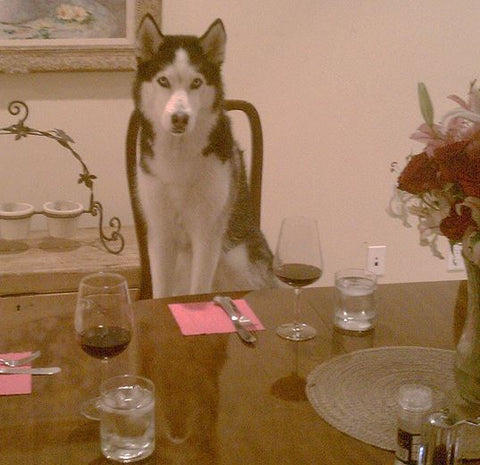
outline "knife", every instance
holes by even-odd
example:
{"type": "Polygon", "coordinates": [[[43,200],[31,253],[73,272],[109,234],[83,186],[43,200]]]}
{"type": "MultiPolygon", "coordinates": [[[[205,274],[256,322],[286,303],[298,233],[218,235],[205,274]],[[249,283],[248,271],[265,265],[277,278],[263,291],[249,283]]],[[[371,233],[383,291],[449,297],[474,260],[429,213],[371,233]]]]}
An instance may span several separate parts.
{"type": "Polygon", "coordinates": [[[0,367],[0,374],[20,374],[43,375],[49,375],[57,373],[61,371],[61,368],[57,367],[35,368],[14,368],[0,367]]]}
{"type": "Polygon", "coordinates": [[[225,312],[229,317],[233,324],[237,333],[241,339],[245,342],[252,344],[256,342],[256,337],[244,328],[240,322],[240,319],[237,313],[235,304],[229,297],[219,296],[215,296],[213,300],[215,304],[219,305],[225,312]]]}

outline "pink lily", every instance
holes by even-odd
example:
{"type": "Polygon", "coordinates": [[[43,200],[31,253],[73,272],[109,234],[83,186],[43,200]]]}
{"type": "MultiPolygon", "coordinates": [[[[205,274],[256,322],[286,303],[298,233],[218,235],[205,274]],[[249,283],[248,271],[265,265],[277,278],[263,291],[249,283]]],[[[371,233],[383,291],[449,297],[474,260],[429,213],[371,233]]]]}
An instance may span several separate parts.
{"type": "Polygon", "coordinates": [[[441,126],[437,124],[429,125],[423,122],[417,129],[410,137],[410,139],[420,142],[426,145],[425,150],[428,156],[432,157],[435,149],[443,145],[445,141],[441,131],[441,126]]]}

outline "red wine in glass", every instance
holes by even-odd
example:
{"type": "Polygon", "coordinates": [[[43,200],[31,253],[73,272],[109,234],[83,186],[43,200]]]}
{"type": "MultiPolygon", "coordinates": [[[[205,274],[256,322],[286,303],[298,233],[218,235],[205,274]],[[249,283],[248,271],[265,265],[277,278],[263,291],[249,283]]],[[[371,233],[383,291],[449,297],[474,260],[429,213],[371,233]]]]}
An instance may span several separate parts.
{"type": "MultiPolygon", "coordinates": [[[[80,282],[75,313],[75,329],[78,343],[84,352],[90,356],[102,361],[103,375],[105,375],[107,363],[110,359],[117,356],[127,348],[131,340],[133,324],[133,316],[130,305],[128,285],[124,277],[115,273],[105,273],[101,272],[85,276],[80,282]]],[[[83,416],[92,419],[99,419],[100,413],[98,409],[98,397],[85,402],[81,409],[83,416]]]]}
{"type": "Polygon", "coordinates": [[[122,327],[112,326],[95,326],[87,329],[79,335],[80,343],[81,348],[89,355],[95,358],[102,359],[107,359],[118,355],[126,349],[131,339],[131,330],[122,327]]]}
{"type": "Polygon", "coordinates": [[[303,287],[312,284],[320,278],[322,274],[322,270],[317,266],[298,263],[286,263],[275,269],[275,275],[283,282],[293,287],[303,287]]]}

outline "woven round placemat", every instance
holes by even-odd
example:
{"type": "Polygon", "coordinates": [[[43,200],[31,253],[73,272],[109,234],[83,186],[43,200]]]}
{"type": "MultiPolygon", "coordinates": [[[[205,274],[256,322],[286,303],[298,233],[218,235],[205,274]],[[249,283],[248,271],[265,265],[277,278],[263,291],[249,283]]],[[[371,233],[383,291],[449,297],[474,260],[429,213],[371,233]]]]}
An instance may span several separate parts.
{"type": "Polygon", "coordinates": [[[414,383],[428,386],[433,390],[434,406],[441,404],[445,392],[454,385],[453,373],[454,351],[430,348],[401,346],[365,349],[336,357],[318,366],[308,375],[306,391],[308,399],[318,414],[335,428],[359,440],[387,450],[395,450],[396,436],[396,401],[398,390],[401,385],[414,383]]]}

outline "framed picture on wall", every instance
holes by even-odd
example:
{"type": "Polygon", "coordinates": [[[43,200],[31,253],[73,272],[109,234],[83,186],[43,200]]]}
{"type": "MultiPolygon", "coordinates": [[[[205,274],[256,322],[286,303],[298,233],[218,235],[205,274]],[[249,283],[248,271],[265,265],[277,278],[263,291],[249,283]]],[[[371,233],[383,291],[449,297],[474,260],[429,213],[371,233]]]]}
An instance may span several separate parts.
{"type": "Polygon", "coordinates": [[[0,71],[12,73],[18,72],[63,71],[98,71],[131,70],[135,69],[134,45],[136,29],[145,14],[150,13],[161,25],[161,0],[0,0],[0,71]]]}

